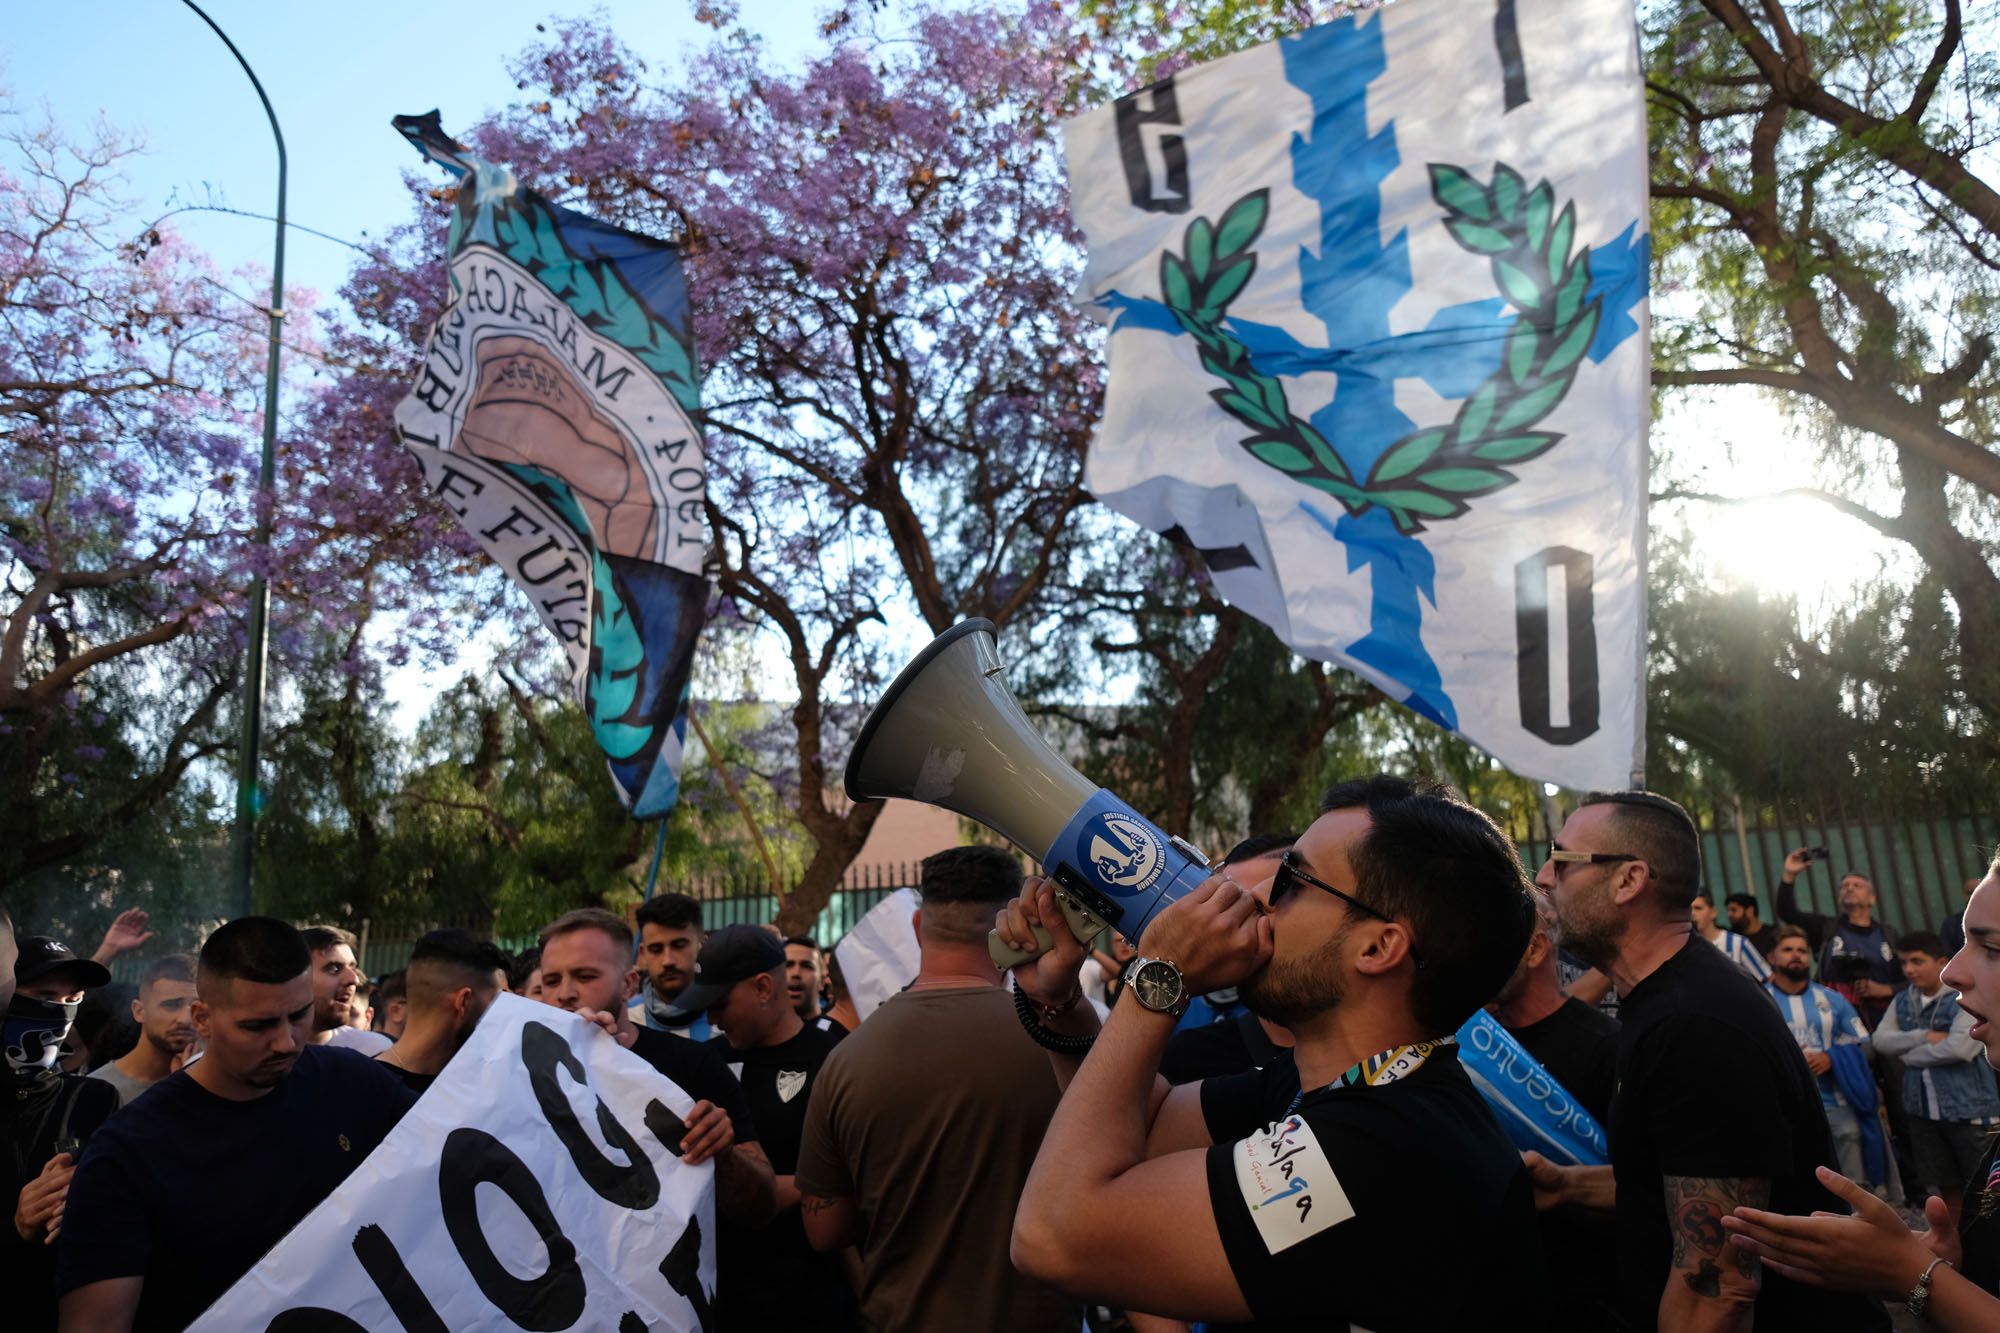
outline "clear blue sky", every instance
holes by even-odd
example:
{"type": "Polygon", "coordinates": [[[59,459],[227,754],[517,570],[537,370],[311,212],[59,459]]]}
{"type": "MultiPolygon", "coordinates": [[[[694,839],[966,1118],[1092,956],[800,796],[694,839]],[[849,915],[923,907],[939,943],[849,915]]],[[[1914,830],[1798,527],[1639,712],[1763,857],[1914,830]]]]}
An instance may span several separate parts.
{"type": "MultiPolygon", "coordinates": [[[[249,60],[272,99],[290,155],[289,215],[294,222],[357,241],[408,216],[400,174],[424,164],[389,126],[391,115],[441,109],[447,129],[467,126],[518,96],[505,67],[535,37],[535,23],[599,11],[658,70],[714,32],[693,22],[689,0],[198,0],[249,60]]],[[[125,170],[137,221],[165,212],[170,202],[213,194],[226,205],[270,215],[275,201],[275,151],[256,94],[220,41],[180,0],[73,0],[8,6],[0,73],[15,111],[33,120],[45,112],[75,135],[100,116],[147,150],[125,170]]],[[[226,267],[270,263],[272,228],[267,221],[188,213],[172,223],[226,267]]],[[[815,38],[821,0],[745,0],[742,13],[782,57],[794,56],[815,38]]],[[[346,248],[293,231],[287,248],[287,283],[311,286],[329,304],[355,255],[346,248]]]]}

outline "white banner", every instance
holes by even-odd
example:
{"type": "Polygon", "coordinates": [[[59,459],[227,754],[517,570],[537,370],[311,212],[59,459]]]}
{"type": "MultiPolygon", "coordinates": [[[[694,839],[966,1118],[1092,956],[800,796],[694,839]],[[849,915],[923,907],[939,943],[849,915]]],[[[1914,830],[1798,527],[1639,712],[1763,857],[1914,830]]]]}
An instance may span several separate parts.
{"type": "Polygon", "coordinates": [[[399,1333],[531,1328],[677,1333],[702,1327],[714,1289],[713,1166],[687,1167],[665,1146],[694,1102],[685,1092],[603,1032],[556,1008],[503,993],[437,1081],[361,1166],[190,1328],[197,1333],[227,1333],[283,1327],[399,1333]]]}
{"type": "Polygon", "coordinates": [[[1406,0],[1172,76],[1069,123],[1066,145],[1074,214],[1087,236],[1090,264],[1078,298],[1109,323],[1110,391],[1084,479],[1090,492],[1137,522],[1200,549],[1220,591],[1306,656],[1339,663],[1528,776],[1582,788],[1622,788],[1638,778],[1644,747],[1648,196],[1644,105],[1631,0],[1406,0]]]}

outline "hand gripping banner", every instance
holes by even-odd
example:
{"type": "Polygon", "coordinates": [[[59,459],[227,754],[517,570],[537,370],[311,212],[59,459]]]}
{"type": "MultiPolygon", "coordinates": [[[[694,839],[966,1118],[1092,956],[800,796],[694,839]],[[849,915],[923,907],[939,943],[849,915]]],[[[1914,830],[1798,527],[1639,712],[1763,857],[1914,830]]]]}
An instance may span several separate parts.
{"type": "Polygon", "coordinates": [[[417,384],[396,411],[396,427],[432,489],[529,598],[568,656],[572,679],[625,806],[639,819],[665,815],[677,800],[693,652],[706,605],[705,450],[692,416],[700,406],[687,296],[676,246],[612,227],[556,205],[447,138],[434,113],[394,121],[427,158],[459,175],[459,193],[449,238],[451,298],[433,330],[417,384]]]}
{"type": "Polygon", "coordinates": [[[574,1014],[502,993],[446,1069],[369,1157],[190,1328],[190,1333],[239,1333],[243,1330],[457,1330],[523,1328],[690,1333],[709,1327],[715,1284],[714,1167],[684,1165],[677,1145],[693,1100],[653,1067],[574,1014]]]}
{"type": "Polygon", "coordinates": [[[1069,123],[1065,138],[1074,214],[1088,240],[1089,264],[1078,299],[1108,323],[1109,394],[1085,474],[1090,492],[1138,523],[1200,550],[1219,590],[1303,655],[1343,665],[1526,776],[1580,788],[1623,788],[1639,780],[1644,732],[1648,202],[1644,105],[1631,0],[1405,0],[1174,75],[1069,123]]]}

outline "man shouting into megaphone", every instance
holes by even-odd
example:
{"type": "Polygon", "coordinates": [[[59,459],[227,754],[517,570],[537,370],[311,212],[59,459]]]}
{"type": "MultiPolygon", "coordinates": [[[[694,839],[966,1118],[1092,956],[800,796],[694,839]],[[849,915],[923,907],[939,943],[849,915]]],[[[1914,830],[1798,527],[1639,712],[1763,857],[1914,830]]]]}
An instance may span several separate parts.
{"type": "Polygon", "coordinates": [[[1062,927],[1051,884],[1033,880],[997,919],[1007,944],[1032,949],[1036,924],[1050,925],[1055,948],[1015,970],[1024,1022],[1053,1055],[1068,1086],[1034,1165],[1016,1217],[1011,1253],[1020,1271],[1094,1302],[1219,1325],[1458,1329],[1534,1326],[1547,1304],[1546,1281],[1528,1180],[1519,1155],[1462,1068],[1452,1035],[1509,977],[1535,919],[1529,883],[1509,838],[1451,791],[1381,776],[1340,784],[1323,797],[1322,814],[1262,881],[1242,885],[1223,872],[1165,910],[1145,928],[1127,986],[1101,1031],[1091,1006],[1074,1003],[1084,948],[1062,927]],[[1236,985],[1250,1008],[1295,1033],[1295,1062],[1169,1089],[1156,1070],[1190,996],[1236,985]],[[1095,1035],[1080,1065],[1074,1050],[1095,1035]]]}

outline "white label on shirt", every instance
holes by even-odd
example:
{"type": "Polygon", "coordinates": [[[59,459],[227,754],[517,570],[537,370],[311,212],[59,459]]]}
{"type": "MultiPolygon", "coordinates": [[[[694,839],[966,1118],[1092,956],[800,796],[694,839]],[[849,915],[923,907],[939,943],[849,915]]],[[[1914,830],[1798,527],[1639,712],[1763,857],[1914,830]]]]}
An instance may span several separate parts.
{"type": "Polygon", "coordinates": [[[1275,1254],[1356,1215],[1309,1125],[1296,1113],[1236,1145],[1234,1152],[1237,1183],[1268,1252],[1275,1254]]]}
{"type": "Polygon", "coordinates": [[[730,1074],[740,1082],[744,1065],[741,1061],[727,1064],[730,1074]]]}
{"type": "Polygon", "coordinates": [[[789,1103],[804,1087],[808,1078],[807,1071],[779,1070],[775,1077],[775,1088],[782,1103],[789,1103]]]}

